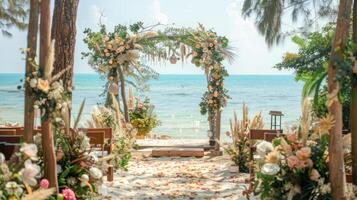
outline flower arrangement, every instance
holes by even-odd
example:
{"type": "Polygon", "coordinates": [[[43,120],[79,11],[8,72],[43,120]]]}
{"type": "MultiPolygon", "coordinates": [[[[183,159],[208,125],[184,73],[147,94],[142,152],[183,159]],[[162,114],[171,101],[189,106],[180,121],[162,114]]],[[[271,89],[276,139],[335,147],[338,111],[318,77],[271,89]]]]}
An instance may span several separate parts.
{"type": "Polygon", "coordinates": [[[156,117],[156,116],[153,112],[154,107],[151,103],[150,105],[150,101],[148,98],[144,98],[146,99],[142,102],[138,100],[136,103],[135,108],[131,109],[129,113],[132,126],[137,129],[137,136],[142,137],[146,135],[154,128],[159,124],[159,122],[156,117]]]}
{"type": "Polygon", "coordinates": [[[35,60],[31,60],[32,72],[26,74],[25,83],[25,87],[29,88],[31,95],[34,99],[34,109],[39,109],[42,113],[41,117],[45,119],[49,117],[49,113],[51,113],[53,118],[60,118],[60,112],[62,107],[66,107],[71,105],[68,98],[71,94],[72,88],[64,88],[62,80],[58,80],[69,68],[63,70],[56,75],[52,77],[52,69],[54,58],[54,42],[52,42],[50,47],[49,54],[49,58],[45,63],[50,67],[46,67],[47,71],[42,71],[37,64],[35,60]]]}
{"type": "Polygon", "coordinates": [[[10,161],[5,161],[5,156],[0,152],[0,199],[18,200],[21,199],[40,199],[55,198],[51,196],[55,189],[48,189],[49,184],[47,180],[43,178],[38,184],[38,180],[41,176],[41,168],[38,162],[37,152],[37,148],[35,144],[29,144],[23,143],[21,147],[19,152],[15,153],[11,158],[10,161]]]}
{"type": "Polygon", "coordinates": [[[248,107],[243,103],[243,110],[242,119],[240,122],[237,117],[236,112],[234,112],[233,120],[230,120],[230,131],[226,134],[232,139],[232,143],[224,149],[230,156],[232,160],[239,168],[239,172],[247,173],[249,170],[248,166],[249,162],[249,148],[248,143],[249,137],[249,129],[262,129],[264,126],[262,117],[260,113],[254,116],[253,120],[249,120],[248,111],[248,107]]]}
{"type": "Polygon", "coordinates": [[[131,149],[135,141],[133,140],[135,132],[133,127],[129,124],[124,122],[121,115],[119,110],[114,112],[113,109],[109,109],[103,106],[98,107],[94,107],[91,114],[91,119],[87,121],[87,126],[93,128],[112,128],[114,135],[114,143],[113,154],[114,158],[112,160],[114,167],[122,169],[127,170],[128,163],[131,158],[131,149]],[[118,112],[119,116],[115,116],[118,112]],[[117,117],[119,117],[120,120],[117,120],[117,117]]]}
{"type": "Polygon", "coordinates": [[[296,133],[289,133],[273,140],[272,144],[273,148],[265,157],[265,161],[260,170],[256,175],[255,194],[260,195],[261,199],[331,199],[330,193],[328,165],[328,150],[329,138],[328,131],[334,122],[332,117],[328,116],[321,119],[311,131],[309,137],[300,136],[296,133]]]}

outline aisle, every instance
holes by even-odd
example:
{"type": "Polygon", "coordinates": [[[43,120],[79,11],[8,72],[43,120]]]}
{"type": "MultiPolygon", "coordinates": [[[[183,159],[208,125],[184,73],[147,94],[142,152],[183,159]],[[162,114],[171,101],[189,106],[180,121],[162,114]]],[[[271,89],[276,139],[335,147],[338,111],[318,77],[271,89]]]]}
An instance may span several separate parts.
{"type": "Polygon", "coordinates": [[[241,199],[245,199],[240,195],[246,186],[244,179],[247,175],[239,175],[235,172],[231,172],[231,162],[227,156],[222,156],[213,158],[206,157],[197,159],[198,158],[135,158],[130,163],[128,172],[120,172],[115,175],[114,182],[105,189],[107,193],[113,199],[152,199],[156,200],[171,199],[230,199],[234,200],[241,199]]]}

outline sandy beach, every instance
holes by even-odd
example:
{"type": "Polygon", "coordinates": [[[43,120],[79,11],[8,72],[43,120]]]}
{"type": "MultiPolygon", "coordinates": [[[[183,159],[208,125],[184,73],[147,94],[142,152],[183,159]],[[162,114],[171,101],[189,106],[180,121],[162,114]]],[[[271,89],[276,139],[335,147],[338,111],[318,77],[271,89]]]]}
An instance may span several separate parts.
{"type": "Polygon", "coordinates": [[[113,199],[153,199],[157,200],[172,199],[230,199],[234,200],[247,198],[242,196],[242,191],[248,186],[244,183],[244,179],[249,175],[237,173],[232,167],[232,163],[227,155],[211,158],[206,156],[202,158],[170,158],[166,157],[156,158],[143,156],[139,153],[130,162],[127,172],[116,172],[113,183],[106,183],[103,189],[103,193],[109,195],[113,199]]]}

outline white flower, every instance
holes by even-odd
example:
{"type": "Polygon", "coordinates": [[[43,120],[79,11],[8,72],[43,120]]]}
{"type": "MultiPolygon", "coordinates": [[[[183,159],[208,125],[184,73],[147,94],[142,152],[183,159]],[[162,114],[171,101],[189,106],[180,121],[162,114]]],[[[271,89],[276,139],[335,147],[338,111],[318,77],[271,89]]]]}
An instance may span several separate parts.
{"type": "Polygon", "coordinates": [[[258,142],[260,143],[256,145],[256,150],[258,155],[262,158],[264,158],[268,152],[269,152],[273,151],[273,147],[272,143],[265,141],[260,141],[262,142],[258,142]]]}
{"type": "Polygon", "coordinates": [[[82,182],[80,183],[81,187],[84,187],[88,185],[89,180],[89,176],[86,174],[82,174],[82,176],[78,179],[82,182]]]}
{"type": "Polygon", "coordinates": [[[279,165],[272,163],[267,163],[263,165],[261,169],[261,171],[263,174],[270,175],[275,175],[279,172],[280,168],[279,165]]]}
{"type": "Polygon", "coordinates": [[[30,144],[24,143],[20,149],[21,152],[25,154],[24,155],[32,160],[37,160],[37,151],[38,153],[37,146],[34,144],[30,144]]]}
{"type": "Polygon", "coordinates": [[[61,165],[57,164],[57,174],[59,174],[63,171],[61,165]]]}
{"type": "Polygon", "coordinates": [[[78,182],[77,181],[75,177],[71,177],[67,178],[67,183],[70,185],[74,185],[78,182]]]}
{"type": "Polygon", "coordinates": [[[54,99],[57,100],[62,99],[62,95],[64,91],[64,89],[62,83],[58,82],[55,82],[51,84],[51,90],[48,95],[49,100],[50,99],[54,99]]]}
{"type": "Polygon", "coordinates": [[[36,178],[35,178],[40,172],[40,167],[37,165],[32,163],[31,160],[26,160],[24,166],[25,164],[25,168],[21,169],[20,174],[23,182],[24,182],[31,186],[36,186],[37,182],[36,178]]]}
{"type": "Polygon", "coordinates": [[[6,192],[10,195],[20,195],[23,191],[21,187],[15,182],[13,181],[9,181],[11,182],[7,182],[5,186],[5,188],[6,192]]]}
{"type": "Polygon", "coordinates": [[[34,142],[36,145],[42,145],[42,138],[41,134],[37,134],[33,136],[34,142]]]}
{"type": "Polygon", "coordinates": [[[5,161],[5,157],[3,153],[0,153],[0,164],[4,163],[5,161]]]}
{"type": "Polygon", "coordinates": [[[91,160],[96,163],[97,161],[98,163],[99,159],[95,153],[93,152],[92,152],[88,155],[90,156],[90,160],[91,160]]]}
{"type": "Polygon", "coordinates": [[[322,194],[327,194],[331,192],[331,190],[330,183],[326,183],[328,184],[323,184],[320,189],[322,194]]]}
{"type": "Polygon", "coordinates": [[[91,167],[89,170],[91,177],[93,177],[95,179],[101,179],[103,175],[102,172],[102,171],[95,167],[91,167]]]}
{"type": "Polygon", "coordinates": [[[31,88],[36,88],[37,86],[37,79],[34,78],[30,80],[29,84],[31,88]]]}

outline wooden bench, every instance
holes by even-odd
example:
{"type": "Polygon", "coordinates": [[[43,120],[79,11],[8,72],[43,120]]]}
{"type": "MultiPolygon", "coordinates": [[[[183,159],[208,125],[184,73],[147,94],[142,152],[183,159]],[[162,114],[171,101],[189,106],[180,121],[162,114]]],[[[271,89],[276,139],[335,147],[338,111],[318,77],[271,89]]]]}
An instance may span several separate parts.
{"type": "MultiPolygon", "coordinates": [[[[103,156],[105,151],[110,155],[112,153],[113,149],[113,140],[112,129],[110,128],[83,128],[79,130],[81,130],[85,132],[89,138],[90,139],[90,143],[94,150],[99,148],[102,152],[102,156],[103,156]]],[[[108,181],[113,181],[114,174],[114,170],[112,166],[111,165],[108,169],[107,178],[108,181]]],[[[107,161],[110,162],[110,161],[111,160],[107,161]]]]}
{"type": "Polygon", "coordinates": [[[13,154],[14,152],[18,151],[21,145],[22,136],[14,135],[0,135],[0,152],[4,154],[5,158],[5,160],[9,160],[13,154]]]}

